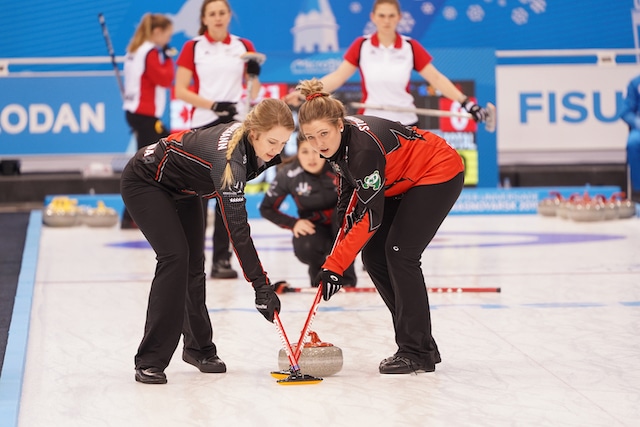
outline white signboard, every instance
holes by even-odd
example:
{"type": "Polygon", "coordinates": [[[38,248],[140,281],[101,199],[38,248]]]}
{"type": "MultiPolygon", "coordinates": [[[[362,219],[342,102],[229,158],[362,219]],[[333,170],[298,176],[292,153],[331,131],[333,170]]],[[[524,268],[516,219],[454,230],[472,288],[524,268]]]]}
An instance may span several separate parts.
{"type": "Polygon", "coordinates": [[[574,64],[568,65],[501,65],[496,68],[496,83],[498,122],[497,135],[499,164],[536,163],[583,163],[624,162],[626,141],[628,132],[626,124],[618,118],[620,105],[626,95],[626,87],[630,80],[640,73],[640,68],[637,64],[612,66],[574,64]]]}

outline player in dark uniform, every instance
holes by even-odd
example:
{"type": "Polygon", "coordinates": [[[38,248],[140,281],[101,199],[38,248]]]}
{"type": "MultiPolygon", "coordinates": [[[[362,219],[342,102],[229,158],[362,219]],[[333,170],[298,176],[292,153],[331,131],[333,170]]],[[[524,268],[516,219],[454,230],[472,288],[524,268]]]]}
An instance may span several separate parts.
{"type": "MultiPolygon", "coordinates": [[[[278,226],[292,231],[293,235],[292,243],[295,256],[303,263],[307,265],[311,286],[318,286],[316,279],[327,256],[330,252],[336,235],[338,226],[334,213],[337,201],[336,176],[329,164],[314,151],[308,142],[299,133],[297,141],[297,155],[288,163],[280,168],[275,178],[272,182],[260,206],[261,215],[278,226]],[[289,194],[294,199],[298,213],[297,218],[280,211],[281,204],[289,194]]],[[[352,264],[345,272],[345,286],[355,286],[358,281],[352,264]]]]}
{"type": "Polygon", "coordinates": [[[144,335],[135,357],[136,381],[147,383],[166,383],[165,369],[168,365],[182,334],[184,338],[183,359],[203,372],[226,372],[226,365],[218,358],[216,347],[212,340],[212,327],[205,302],[204,245],[205,220],[200,198],[216,198],[218,202],[237,257],[247,280],[254,286],[256,308],[268,321],[273,321],[274,312],[280,309],[280,302],[262,266],[250,235],[244,193],[245,184],[267,168],[280,162],[280,154],[294,129],[294,121],[290,110],[282,100],[265,99],[254,108],[243,123],[237,122],[173,134],[141,150],[129,161],[122,174],[121,191],[126,207],[156,253],[157,264],[150,291],[144,335]]]}
{"type": "Polygon", "coordinates": [[[398,350],[393,356],[383,360],[379,367],[379,372],[385,374],[435,371],[435,363],[440,363],[440,354],[431,333],[431,322],[427,290],[421,267],[421,257],[460,194],[464,184],[463,163],[458,153],[443,139],[427,131],[372,116],[345,116],[345,109],[342,103],[324,92],[320,80],[314,79],[301,82],[298,88],[307,101],[300,107],[298,117],[300,130],[316,151],[329,162],[340,176],[339,189],[338,216],[342,219],[342,229],[320,275],[323,288],[323,297],[326,301],[342,287],[344,271],[362,249],[364,265],[374,284],[391,313],[398,350]]]}

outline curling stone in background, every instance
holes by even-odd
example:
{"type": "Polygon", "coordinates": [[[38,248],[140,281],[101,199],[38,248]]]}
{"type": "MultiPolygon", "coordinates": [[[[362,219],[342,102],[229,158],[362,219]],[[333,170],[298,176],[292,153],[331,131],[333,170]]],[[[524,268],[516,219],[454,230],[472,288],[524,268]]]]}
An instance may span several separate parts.
{"type": "MultiPolygon", "coordinates": [[[[336,374],[342,369],[343,361],[342,349],[330,343],[322,342],[316,332],[310,331],[310,342],[304,344],[298,363],[302,374],[309,375],[320,378],[336,374]]],[[[289,359],[284,349],[280,349],[278,356],[278,365],[280,370],[284,371],[290,369],[289,359]]],[[[295,352],[295,348],[299,343],[293,346],[295,352]]]]}
{"type": "Polygon", "coordinates": [[[79,220],[77,201],[76,199],[71,199],[66,196],[55,196],[46,207],[43,214],[43,223],[48,226],[55,227],[68,227],[77,225],[79,220]]]}
{"type": "Polygon", "coordinates": [[[557,209],[557,217],[564,219],[569,219],[569,211],[573,208],[573,203],[580,199],[580,194],[574,193],[567,199],[561,200],[557,209]]]}
{"type": "Polygon", "coordinates": [[[625,219],[633,217],[636,215],[636,208],[634,202],[626,198],[626,194],[623,192],[614,193],[611,197],[611,201],[615,203],[618,208],[618,219],[625,219]]]}
{"type": "Polygon", "coordinates": [[[119,216],[115,209],[106,206],[102,200],[98,200],[96,209],[88,207],[84,209],[81,216],[83,223],[90,227],[113,227],[119,222],[119,216]]]}
{"type": "Polygon", "coordinates": [[[561,194],[557,192],[553,191],[550,192],[550,196],[541,200],[538,205],[538,213],[544,216],[556,216],[558,208],[564,200],[561,194]]]}
{"type": "Polygon", "coordinates": [[[618,218],[619,210],[618,205],[615,201],[611,200],[607,200],[604,195],[596,195],[595,197],[603,203],[605,210],[604,220],[613,220],[618,218]]]}
{"type": "Polygon", "coordinates": [[[572,203],[568,213],[569,218],[577,222],[588,222],[601,221],[605,219],[605,204],[599,198],[591,198],[588,193],[585,193],[582,198],[572,203]]]}

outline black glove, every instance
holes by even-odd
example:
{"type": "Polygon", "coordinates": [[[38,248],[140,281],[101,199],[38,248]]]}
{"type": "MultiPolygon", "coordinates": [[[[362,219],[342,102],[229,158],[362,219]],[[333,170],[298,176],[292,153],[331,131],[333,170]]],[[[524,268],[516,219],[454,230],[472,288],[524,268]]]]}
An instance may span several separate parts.
{"type": "Polygon", "coordinates": [[[326,269],[322,269],[318,274],[315,281],[320,284],[323,288],[322,289],[323,298],[326,302],[336,293],[342,288],[343,284],[343,277],[340,275],[332,271],[326,269]]]}
{"type": "Polygon", "coordinates": [[[263,284],[254,288],[255,292],[255,307],[269,322],[273,322],[275,310],[276,311],[280,312],[281,304],[272,284],[263,284]]]}
{"type": "Polygon", "coordinates": [[[232,117],[237,114],[236,103],[232,102],[216,102],[212,105],[211,110],[219,116],[222,117],[232,117]]]}
{"type": "Polygon", "coordinates": [[[246,71],[249,76],[254,76],[256,77],[260,75],[261,67],[258,61],[254,59],[251,59],[247,61],[247,66],[246,71]]]}
{"type": "Polygon", "coordinates": [[[486,120],[488,113],[485,109],[467,98],[465,98],[461,104],[464,109],[473,117],[474,121],[479,122],[483,122],[486,120]]]}

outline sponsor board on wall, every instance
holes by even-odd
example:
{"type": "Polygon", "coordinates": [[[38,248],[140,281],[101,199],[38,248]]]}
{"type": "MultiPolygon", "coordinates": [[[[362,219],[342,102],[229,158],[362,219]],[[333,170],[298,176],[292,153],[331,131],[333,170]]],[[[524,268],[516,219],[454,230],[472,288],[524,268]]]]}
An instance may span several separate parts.
{"type": "Polygon", "coordinates": [[[543,161],[547,163],[554,159],[559,163],[595,163],[609,160],[624,162],[624,152],[628,132],[626,124],[619,119],[619,111],[629,80],[640,73],[640,67],[634,64],[627,64],[607,66],[591,64],[570,64],[566,65],[501,65],[496,68],[496,94],[498,118],[497,138],[500,164],[511,163],[537,163],[537,155],[544,154],[543,161]]]}
{"type": "Polygon", "coordinates": [[[52,77],[42,76],[26,77],[2,77],[0,81],[0,155],[103,153],[124,153],[130,141],[130,131],[125,121],[122,102],[113,76],[52,77]]]}

